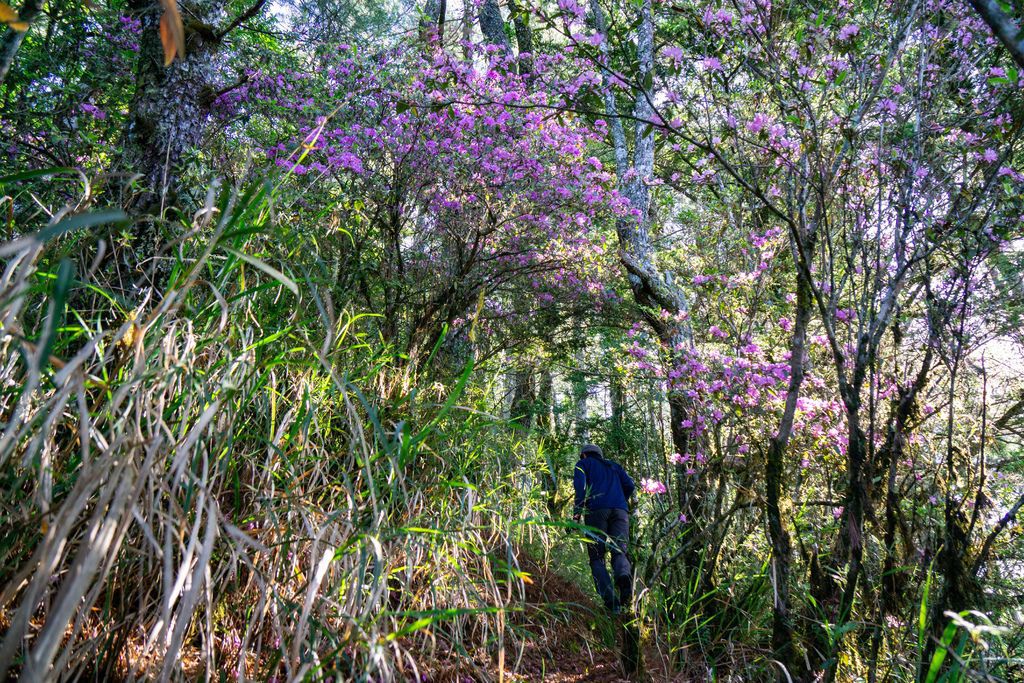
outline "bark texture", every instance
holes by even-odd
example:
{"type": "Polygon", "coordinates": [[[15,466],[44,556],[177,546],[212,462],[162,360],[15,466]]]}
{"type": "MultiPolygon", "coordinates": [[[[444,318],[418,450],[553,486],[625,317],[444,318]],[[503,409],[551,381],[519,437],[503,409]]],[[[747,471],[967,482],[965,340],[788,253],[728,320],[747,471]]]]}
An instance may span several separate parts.
{"type": "Polygon", "coordinates": [[[505,30],[505,24],[497,0],[484,0],[479,12],[478,21],[486,43],[497,46],[508,52],[512,50],[505,30]]]}
{"type": "Polygon", "coordinates": [[[221,38],[211,24],[187,18],[197,16],[209,21],[219,17],[224,7],[223,0],[180,5],[185,22],[186,54],[175,58],[169,66],[164,66],[164,55],[159,33],[160,4],[146,0],[132,0],[131,8],[143,24],[135,88],[121,166],[126,172],[138,174],[141,192],[133,197],[129,207],[137,214],[156,213],[176,200],[182,160],[186,151],[197,146],[202,140],[210,114],[211,95],[217,76],[216,57],[221,38]]]}

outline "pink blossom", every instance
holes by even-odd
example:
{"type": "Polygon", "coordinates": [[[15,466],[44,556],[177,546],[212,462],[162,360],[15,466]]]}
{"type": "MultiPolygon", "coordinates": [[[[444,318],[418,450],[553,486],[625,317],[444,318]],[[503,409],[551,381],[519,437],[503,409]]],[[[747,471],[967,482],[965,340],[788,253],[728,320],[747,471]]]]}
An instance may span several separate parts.
{"type": "Polygon", "coordinates": [[[662,49],[662,54],[666,57],[672,60],[678,64],[683,61],[683,53],[682,49],[676,46],[667,46],[662,49]]]}
{"type": "Polygon", "coordinates": [[[701,63],[703,67],[706,71],[713,72],[721,71],[722,65],[719,59],[712,56],[704,58],[701,63]]]}
{"type": "Polygon", "coordinates": [[[837,36],[840,41],[845,41],[859,34],[860,30],[859,26],[856,24],[847,24],[840,29],[837,36]]]}
{"type": "Polygon", "coordinates": [[[663,482],[652,478],[645,478],[641,480],[641,491],[648,494],[659,495],[667,493],[667,488],[663,482]]]}
{"type": "Polygon", "coordinates": [[[89,114],[98,120],[104,120],[106,117],[106,113],[93,104],[87,103],[82,103],[80,106],[81,111],[89,114]]]}
{"type": "Polygon", "coordinates": [[[769,118],[764,114],[758,113],[753,118],[748,124],[747,127],[750,132],[757,134],[770,122],[769,118]]]}

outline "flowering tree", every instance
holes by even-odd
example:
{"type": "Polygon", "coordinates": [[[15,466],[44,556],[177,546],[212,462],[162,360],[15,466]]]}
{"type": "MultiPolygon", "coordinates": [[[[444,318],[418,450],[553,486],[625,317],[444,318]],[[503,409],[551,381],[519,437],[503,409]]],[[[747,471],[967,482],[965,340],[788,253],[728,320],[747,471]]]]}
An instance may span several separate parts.
{"type": "Polygon", "coordinates": [[[477,300],[491,325],[520,321],[533,310],[581,299],[596,307],[616,297],[606,282],[604,223],[624,211],[612,186],[612,174],[587,150],[600,134],[552,112],[552,94],[527,83],[510,68],[511,57],[489,49],[491,63],[481,68],[440,53],[427,57],[387,54],[361,58],[344,49],[320,79],[307,74],[253,74],[250,82],[222,97],[218,105],[226,117],[261,111],[290,125],[266,151],[272,162],[296,180],[296,187],[318,187],[322,200],[301,200],[287,208],[298,216],[328,216],[336,232],[340,274],[351,282],[367,309],[382,313],[381,333],[416,364],[423,362],[449,327],[456,334],[467,334],[477,300]],[[339,206],[332,197],[335,193],[359,199],[339,206]],[[521,305],[523,293],[534,303],[521,305]]]}
{"type": "MultiPolygon", "coordinates": [[[[640,183],[644,198],[631,197],[640,214],[640,232],[619,231],[627,269],[637,276],[629,251],[650,242],[647,193],[656,180],[655,168],[664,168],[663,182],[696,201],[713,202],[734,231],[760,234],[758,250],[778,244],[792,259],[789,309],[777,322],[789,335],[786,367],[765,395],[779,420],[765,454],[765,499],[776,591],[773,644],[787,668],[800,672],[788,602],[790,542],[786,519],[787,451],[801,410],[812,339],[819,342],[831,369],[823,379],[835,388],[845,424],[833,445],[844,458],[844,494],[839,516],[842,524],[814,597],[831,608],[834,624],[848,621],[864,570],[865,527],[879,474],[894,466],[891,451],[934,367],[927,351],[915,380],[883,380],[882,345],[899,317],[916,312],[926,339],[950,321],[926,305],[938,277],[960,259],[997,253],[1020,225],[1020,173],[1013,167],[1020,122],[1015,71],[1005,64],[986,25],[966,7],[937,1],[866,10],[847,4],[814,10],[751,0],[728,7],[676,2],[660,11],[641,2],[635,14],[624,13],[636,34],[609,29],[605,10],[595,2],[588,13],[576,3],[563,2],[552,25],[561,25],[574,50],[602,74],[605,111],[616,113],[624,97],[634,103],[628,116],[638,135],[630,150],[621,134],[611,136],[618,158],[628,151],[642,161],[631,167],[620,166],[620,182],[640,183]],[[655,33],[663,39],[658,70],[653,68],[655,33]],[[654,135],[659,130],[666,144],[656,163],[654,135]],[[877,440],[888,422],[891,445],[877,440]],[[622,62],[608,56],[626,48],[622,62]],[[841,582],[827,577],[844,568],[841,582]]],[[[686,346],[662,338],[672,375],[694,385],[695,396],[708,385],[709,366],[698,364],[694,373],[672,351],[686,346]]],[[[666,322],[689,318],[687,296],[675,285],[653,313],[666,322]]],[[[814,646],[832,674],[841,639],[824,633],[814,646]]],[[[707,426],[680,411],[672,426],[700,434],[707,426]]],[[[895,475],[890,471],[889,518],[895,517],[895,475]]],[[[713,342],[729,335],[718,325],[707,328],[713,342]]],[[[638,301],[650,307],[651,299],[635,286],[638,301]]],[[[656,284],[673,281],[653,270],[656,284]]],[[[705,480],[717,476],[714,466],[704,473],[705,480]]],[[[648,247],[645,263],[656,261],[648,247]]]]}

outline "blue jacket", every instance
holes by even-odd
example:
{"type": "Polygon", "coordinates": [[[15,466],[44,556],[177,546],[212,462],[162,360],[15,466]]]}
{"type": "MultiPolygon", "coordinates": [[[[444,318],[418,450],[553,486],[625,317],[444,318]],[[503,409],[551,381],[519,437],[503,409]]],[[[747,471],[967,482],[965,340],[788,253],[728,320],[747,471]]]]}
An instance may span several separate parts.
{"type": "Polygon", "coordinates": [[[627,502],[634,492],[635,486],[633,481],[620,465],[614,462],[591,455],[579,460],[576,465],[573,478],[575,493],[574,513],[579,514],[586,511],[600,509],[628,509],[627,502]]]}

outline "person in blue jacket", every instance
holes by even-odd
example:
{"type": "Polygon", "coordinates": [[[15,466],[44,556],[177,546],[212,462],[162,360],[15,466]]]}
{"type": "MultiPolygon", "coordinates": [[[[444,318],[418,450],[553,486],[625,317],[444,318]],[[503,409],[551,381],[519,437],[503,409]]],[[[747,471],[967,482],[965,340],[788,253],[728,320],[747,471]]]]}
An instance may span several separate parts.
{"type": "Polygon", "coordinates": [[[608,609],[618,613],[620,606],[629,609],[632,599],[632,568],[626,554],[629,532],[628,502],[635,489],[634,482],[619,464],[606,459],[598,445],[588,444],[582,448],[573,476],[575,499],[573,518],[578,523],[582,515],[585,524],[598,532],[588,531],[591,541],[587,546],[589,561],[596,589],[608,609]],[[606,567],[606,554],[609,549],[615,582],[614,589],[606,567]]]}

